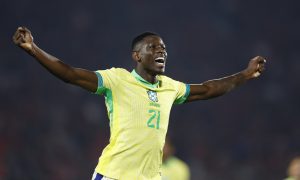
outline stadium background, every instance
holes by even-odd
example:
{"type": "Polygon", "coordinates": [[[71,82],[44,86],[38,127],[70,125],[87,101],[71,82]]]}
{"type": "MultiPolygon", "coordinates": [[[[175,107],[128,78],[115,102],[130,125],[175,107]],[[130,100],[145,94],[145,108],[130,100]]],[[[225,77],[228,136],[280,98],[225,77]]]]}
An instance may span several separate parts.
{"type": "Polygon", "coordinates": [[[130,44],[133,37],[141,32],[148,30],[160,33],[167,45],[169,56],[167,64],[166,74],[177,80],[189,83],[196,83],[234,73],[245,68],[250,58],[256,55],[262,55],[268,59],[267,69],[260,79],[248,83],[228,95],[212,100],[192,103],[174,107],[172,111],[169,131],[177,148],[177,155],[191,166],[193,180],[203,179],[208,180],[272,180],[285,178],[287,164],[291,157],[300,153],[300,121],[299,117],[300,64],[299,37],[300,27],[298,1],[294,0],[284,1],[249,0],[241,1],[236,0],[164,1],[155,0],[149,1],[138,0],[126,1],[61,1],[55,0],[47,1],[29,0],[25,1],[5,0],[0,3],[0,147],[0,180],[31,179],[79,180],[90,178],[102,149],[108,143],[109,130],[103,98],[91,94],[79,88],[64,84],[51,75],[29,56],[13,45],[11,38],[16,28],[21,25],[27,26],[32,32],[36,42],[40,47],[74,66],[92,70],[121,67],[131,70],[134,64],[130,56],[130,44]]]}

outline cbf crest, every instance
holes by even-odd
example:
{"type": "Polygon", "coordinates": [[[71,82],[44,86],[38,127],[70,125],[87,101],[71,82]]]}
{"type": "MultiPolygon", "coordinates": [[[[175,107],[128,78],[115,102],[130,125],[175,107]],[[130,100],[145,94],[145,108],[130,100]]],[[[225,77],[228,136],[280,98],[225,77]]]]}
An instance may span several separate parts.
{"type": "Polygon", "coordinates": [[[149,99],[154,102],[158,102],[157,93],[154,91],[149,90],[147,91],[149,99]]]}

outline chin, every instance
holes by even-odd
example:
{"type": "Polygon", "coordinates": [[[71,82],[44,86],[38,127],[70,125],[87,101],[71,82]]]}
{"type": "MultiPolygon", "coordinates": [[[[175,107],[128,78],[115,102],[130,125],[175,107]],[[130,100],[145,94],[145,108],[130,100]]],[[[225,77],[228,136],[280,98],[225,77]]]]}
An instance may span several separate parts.
{"type": "Polygon", "coordinates": [[[148,72],[153,75],[163,75],[165,72],[165,68],[154,68],[149,71],[148,72]]]}
{"type": "Polygon", "coordinates": [[[159,70],[161,71],[157,71],[156,74],[161,75],[163,75],[165,72],[165,70],[159,70]]]}

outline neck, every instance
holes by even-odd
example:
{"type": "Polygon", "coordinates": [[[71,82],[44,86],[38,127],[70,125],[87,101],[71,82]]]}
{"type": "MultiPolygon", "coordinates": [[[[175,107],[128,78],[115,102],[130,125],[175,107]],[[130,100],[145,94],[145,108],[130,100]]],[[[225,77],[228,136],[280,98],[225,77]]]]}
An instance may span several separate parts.
{"type": "Polygon", "coordinates": [[[153,84],[157,82],[157,78],[155,77],[158,75],[149,73],[147,71],[138,67],[135,68],[136,73],[140,75],[143,79],[153,84]]]}

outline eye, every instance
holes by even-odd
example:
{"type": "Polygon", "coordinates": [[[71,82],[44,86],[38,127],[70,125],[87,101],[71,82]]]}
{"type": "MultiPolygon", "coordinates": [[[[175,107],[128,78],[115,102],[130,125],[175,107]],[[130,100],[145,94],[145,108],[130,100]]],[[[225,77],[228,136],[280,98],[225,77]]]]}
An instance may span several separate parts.
{"type": "Polygon", "coordinates": [[[149,47],[151,49],[155,49],[157,47],[154,45],[150,44],[149,47]]]}
{"type": "Polygon", "coordinates": [[[152,50],[155,49],[153,50],[159,49],[166,50],[166,46],[161,44],[159,45],[157,45],[151,44],[147,47],[152,50]]]}

